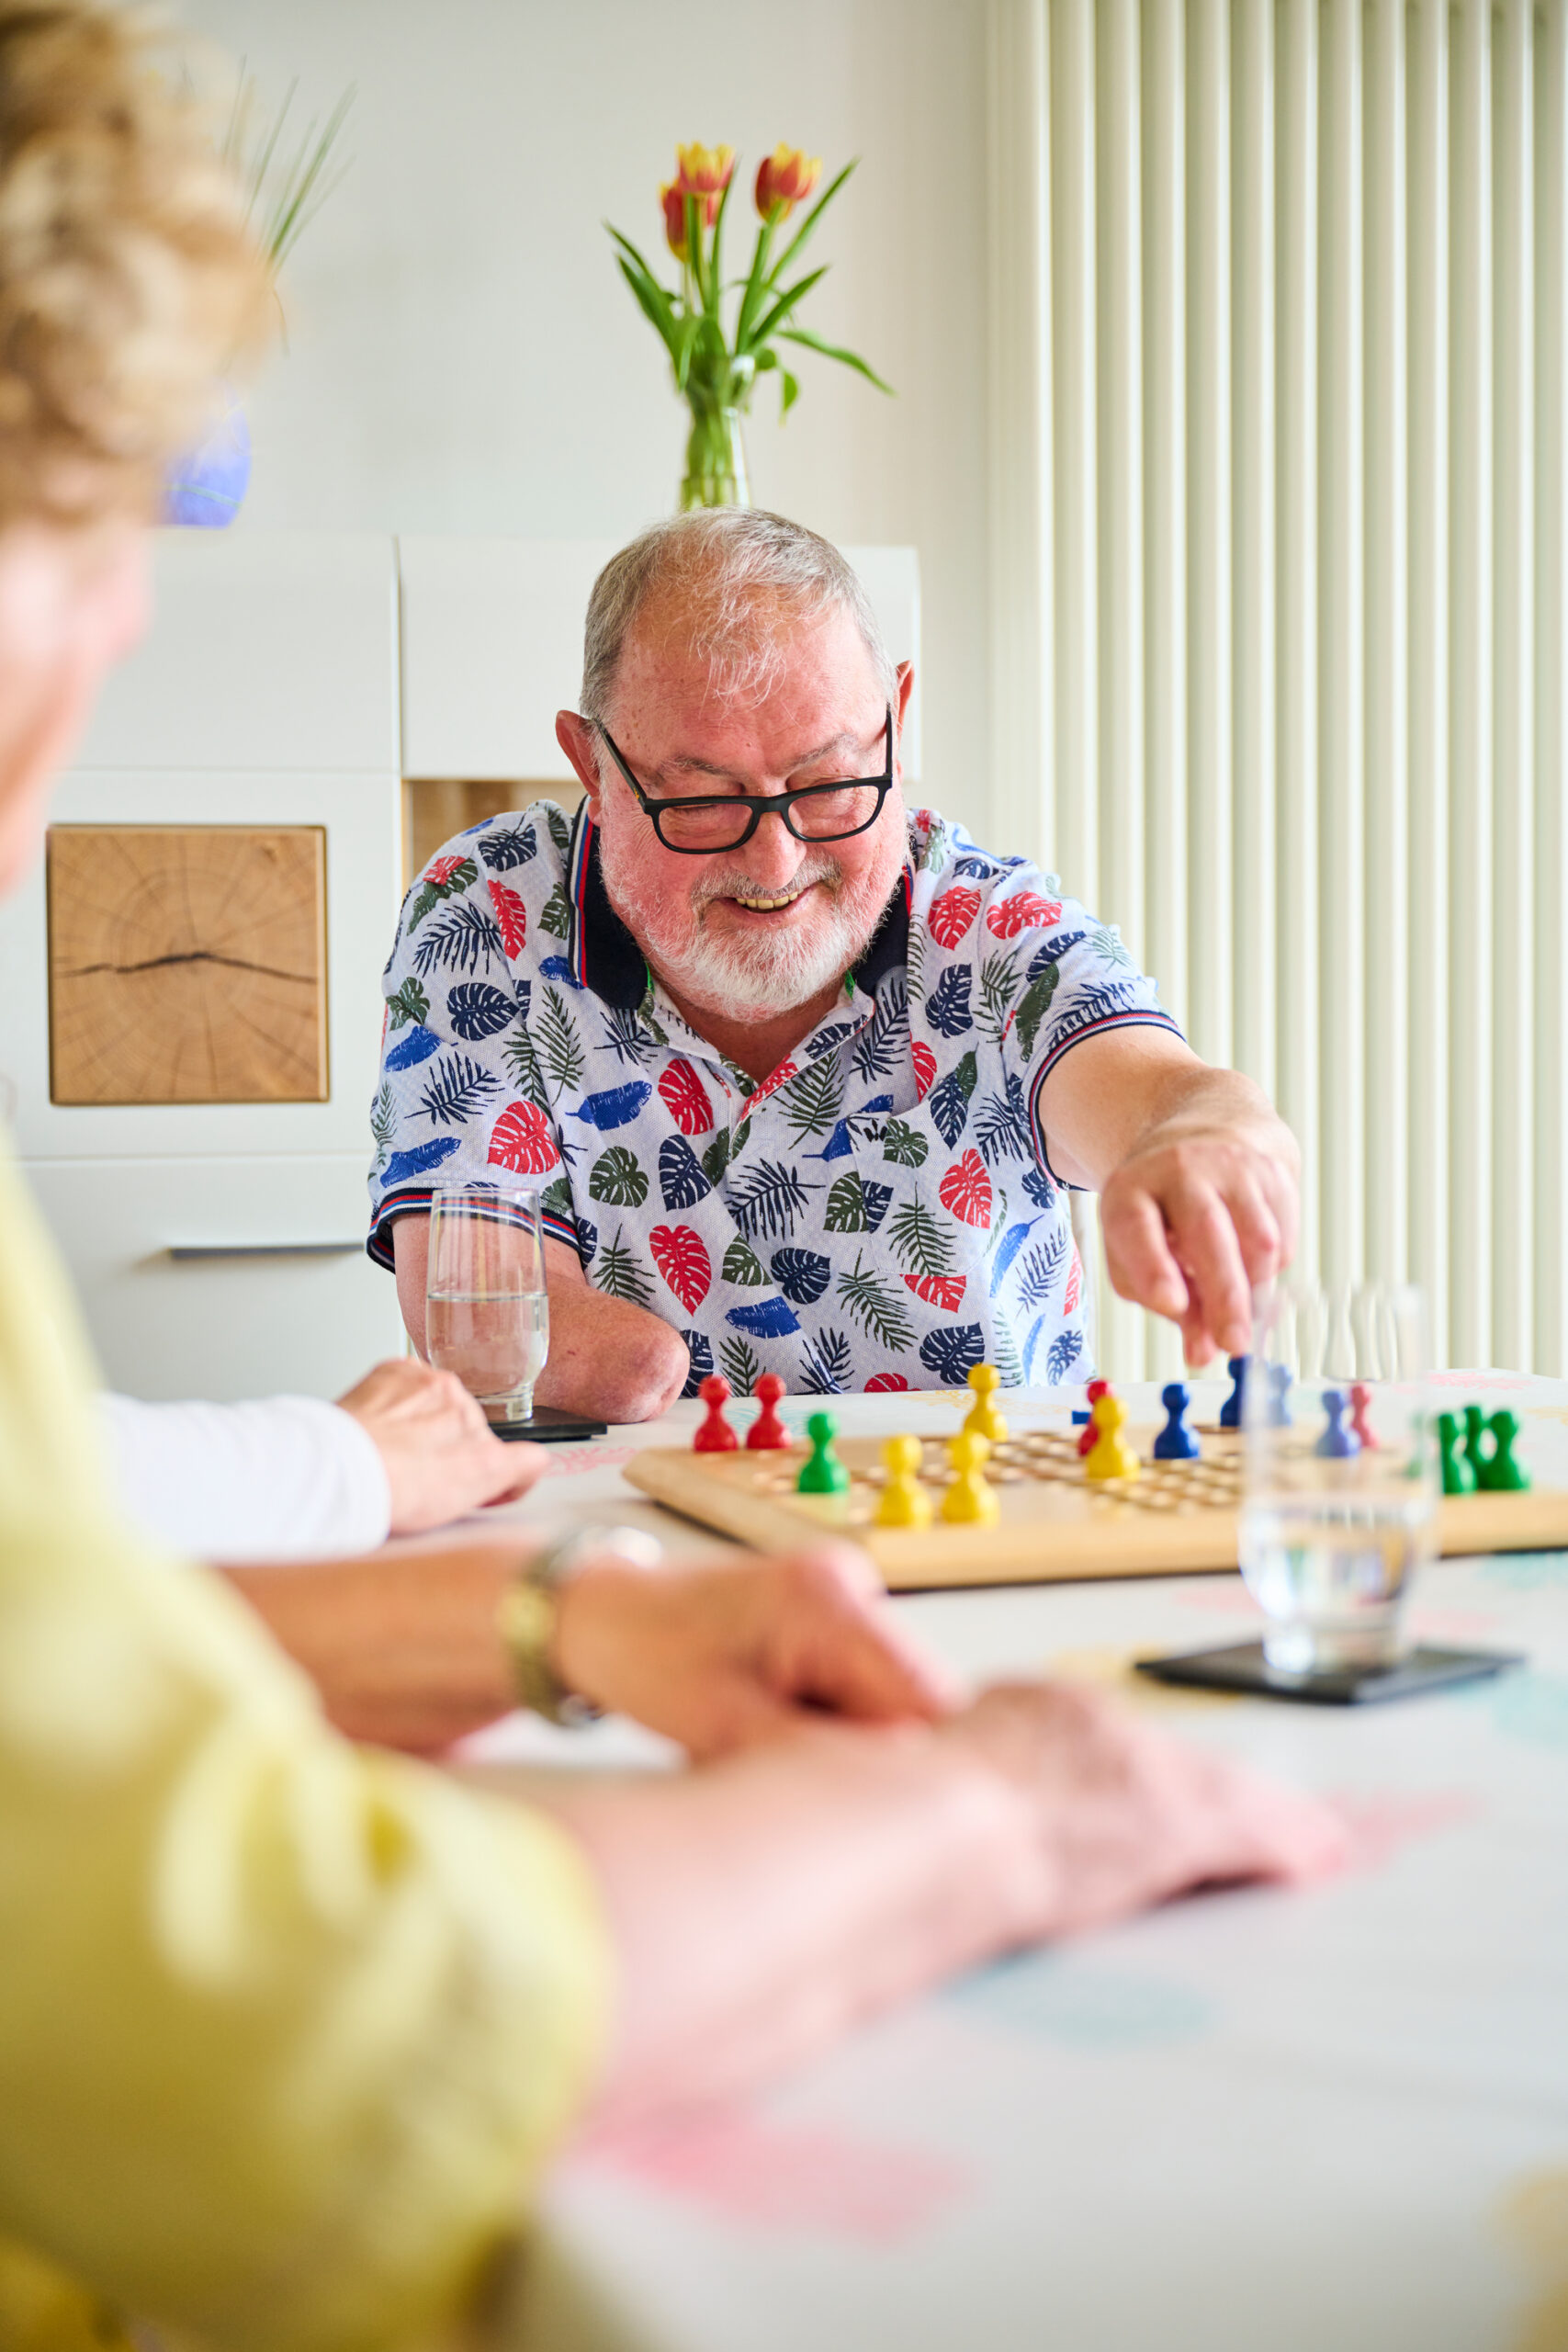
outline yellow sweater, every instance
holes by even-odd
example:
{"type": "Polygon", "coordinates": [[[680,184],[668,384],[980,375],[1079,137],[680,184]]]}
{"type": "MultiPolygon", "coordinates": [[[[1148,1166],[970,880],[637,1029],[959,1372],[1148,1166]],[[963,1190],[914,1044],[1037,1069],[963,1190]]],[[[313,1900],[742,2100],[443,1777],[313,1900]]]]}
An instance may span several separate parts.
{"type": "Polygon", "coordinates": [[[608,1949],[595,1893],[576,1847],[547,1819],[462,1790],[433,1770],[344,1743],[323,1724],[312,1690],[218,1580],[145,1548],[114,1516],[86,1413],[90,1366],[59,1268],[9,1159],[0,1153],[0,2228],[29,2251],[0,2257],[0,2346],[67,2342],[67,2298],[38,2258],[89,2280],[96,2297],[218,2346],[342,2352],[414,2340],[454,2308],[586,2092],[606,2005],[608,1949]]]}

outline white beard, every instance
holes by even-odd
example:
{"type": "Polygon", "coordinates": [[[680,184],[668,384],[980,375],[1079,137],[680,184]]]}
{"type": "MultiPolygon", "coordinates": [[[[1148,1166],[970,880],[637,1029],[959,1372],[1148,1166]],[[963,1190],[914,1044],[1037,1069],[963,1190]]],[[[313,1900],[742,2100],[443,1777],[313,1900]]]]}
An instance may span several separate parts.
{"type": "Polygon", "coordinates": [[[716,936],[703,920],[709,903],[725,897],[776,895],[776,891],[758,885],[738,866],[706,876],[699,896],[681,910],[649,905],[600,833],[606,890],[651,960],[692,1003],[739,1019],[760,1019],[797,1009],[839,983],[864,952],[882,911],[882,900],[858,911],[844,904],[840,865],[821,850],[806,850],[794,881],[802,887],[819,882],[834,885],[806,936],[788,930],[760,931],[751,938],[716,936]]]}

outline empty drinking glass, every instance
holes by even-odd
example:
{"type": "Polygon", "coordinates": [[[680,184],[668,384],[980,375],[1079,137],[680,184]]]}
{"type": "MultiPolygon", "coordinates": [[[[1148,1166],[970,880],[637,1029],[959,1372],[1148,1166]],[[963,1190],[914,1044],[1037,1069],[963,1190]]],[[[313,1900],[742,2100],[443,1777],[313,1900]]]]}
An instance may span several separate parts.
{"type": "Polygon", "coordinates": [[[432,1196],[427,1271],[426,1339],[429,1362],[455,1373],[494,1420],[523,1421],[532,1418],[534,1387],[548,1356],[548,1306],[537,1188],[470,1185],[435,1188],[432,1196]]]}
{"type": "Polygon", "coordinates": [[[1244,1386],[1247,1479],[1241,1530],[1241,1572],[1268,1619],[1263,1647],[1270,1668],[1295,1675],[1392,1665],[1398,1655],[1400,1608],[1414,1573],[1433,1549],[1437,1496],[1427,1384],[1428,1365],[1425,1303],[1416,1287],[1371,1282],[1333,1285],[1289,1275],[1256,1293],[1253,1348],[1244,1386]]]}

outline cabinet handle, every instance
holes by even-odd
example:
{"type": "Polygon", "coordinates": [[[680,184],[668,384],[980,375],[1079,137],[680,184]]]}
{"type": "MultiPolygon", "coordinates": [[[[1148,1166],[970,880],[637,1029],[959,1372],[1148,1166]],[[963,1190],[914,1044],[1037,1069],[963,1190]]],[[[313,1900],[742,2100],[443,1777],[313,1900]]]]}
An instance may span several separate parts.
{"type": "Polygon", "coordinates": [[[167,1256],[175,1262],[241,1259],[268,1259],[289,1256],[310,1257],[338,1257],[362,1253],[365,1242],[357,1238],[349,1240],[309,1241],[241,1242],[208,1244],[168,1245],[167,1256]]]}

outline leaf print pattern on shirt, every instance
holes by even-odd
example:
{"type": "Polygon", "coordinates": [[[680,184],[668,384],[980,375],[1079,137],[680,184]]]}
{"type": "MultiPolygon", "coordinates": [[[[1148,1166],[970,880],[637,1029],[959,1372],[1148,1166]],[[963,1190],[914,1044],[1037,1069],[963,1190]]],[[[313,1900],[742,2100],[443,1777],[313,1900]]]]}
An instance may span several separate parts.
{"type": "Polygon", "coordinates": [[[539,1174],[559,1164],[560,1157],[545,1115],[534,1103],[521,1100],[513,1102],[497,1121],[491,1136],[489,1157],[491,1164],[503,1167],[517,1174],[539,1174]]]}
{"type": "Polygon", "coordinates": [[[691,1227],[660,1225],[653,1227],[649,1237],[651,1254],[660,1274],[688,1313],[694,1313],[706,1296],[713,1279],[710,1256],[700,1236],[691,1227]]]}
{"type": "Polygon", "coordinates": [[[658,1080],[658,1091],[681,1132],[688,1136],[705,1134],[713,1128],[714,1121],[712,1106],[704,1086],[690,1061],[681,1056],[674,1059],[658,1080]]]}
{"type": "Polygon", "coordinates": [[[977,1348],[1009,1384],[1064,1365],[1083,1378],[1082,1272],[1071,1246],[1066,1201],[1043,1167],[1040,1091],[1055,1061],[1077,1038],[1124,1020],[1170,1025],[1114,935],[1024,861],[992,859],[929,814],[909,820],[909,866],[877,939],[832,1009],[760,1083],[717,1054],[669,1001],[597,889],[591,827],[539,804],[475,827],[428,863],[407,897],[386,977],[382,1069],[372,1110],[374,1256],[389,1261],[391,1221],[444,1182],[538,1180],[547,1232],[574,1251],[595,1289],[660,1317],[682,1334],[694,1382],[716,1367],[744,1395],[766,1369],[803,1394],[956,1384],[977,1348]]]}

